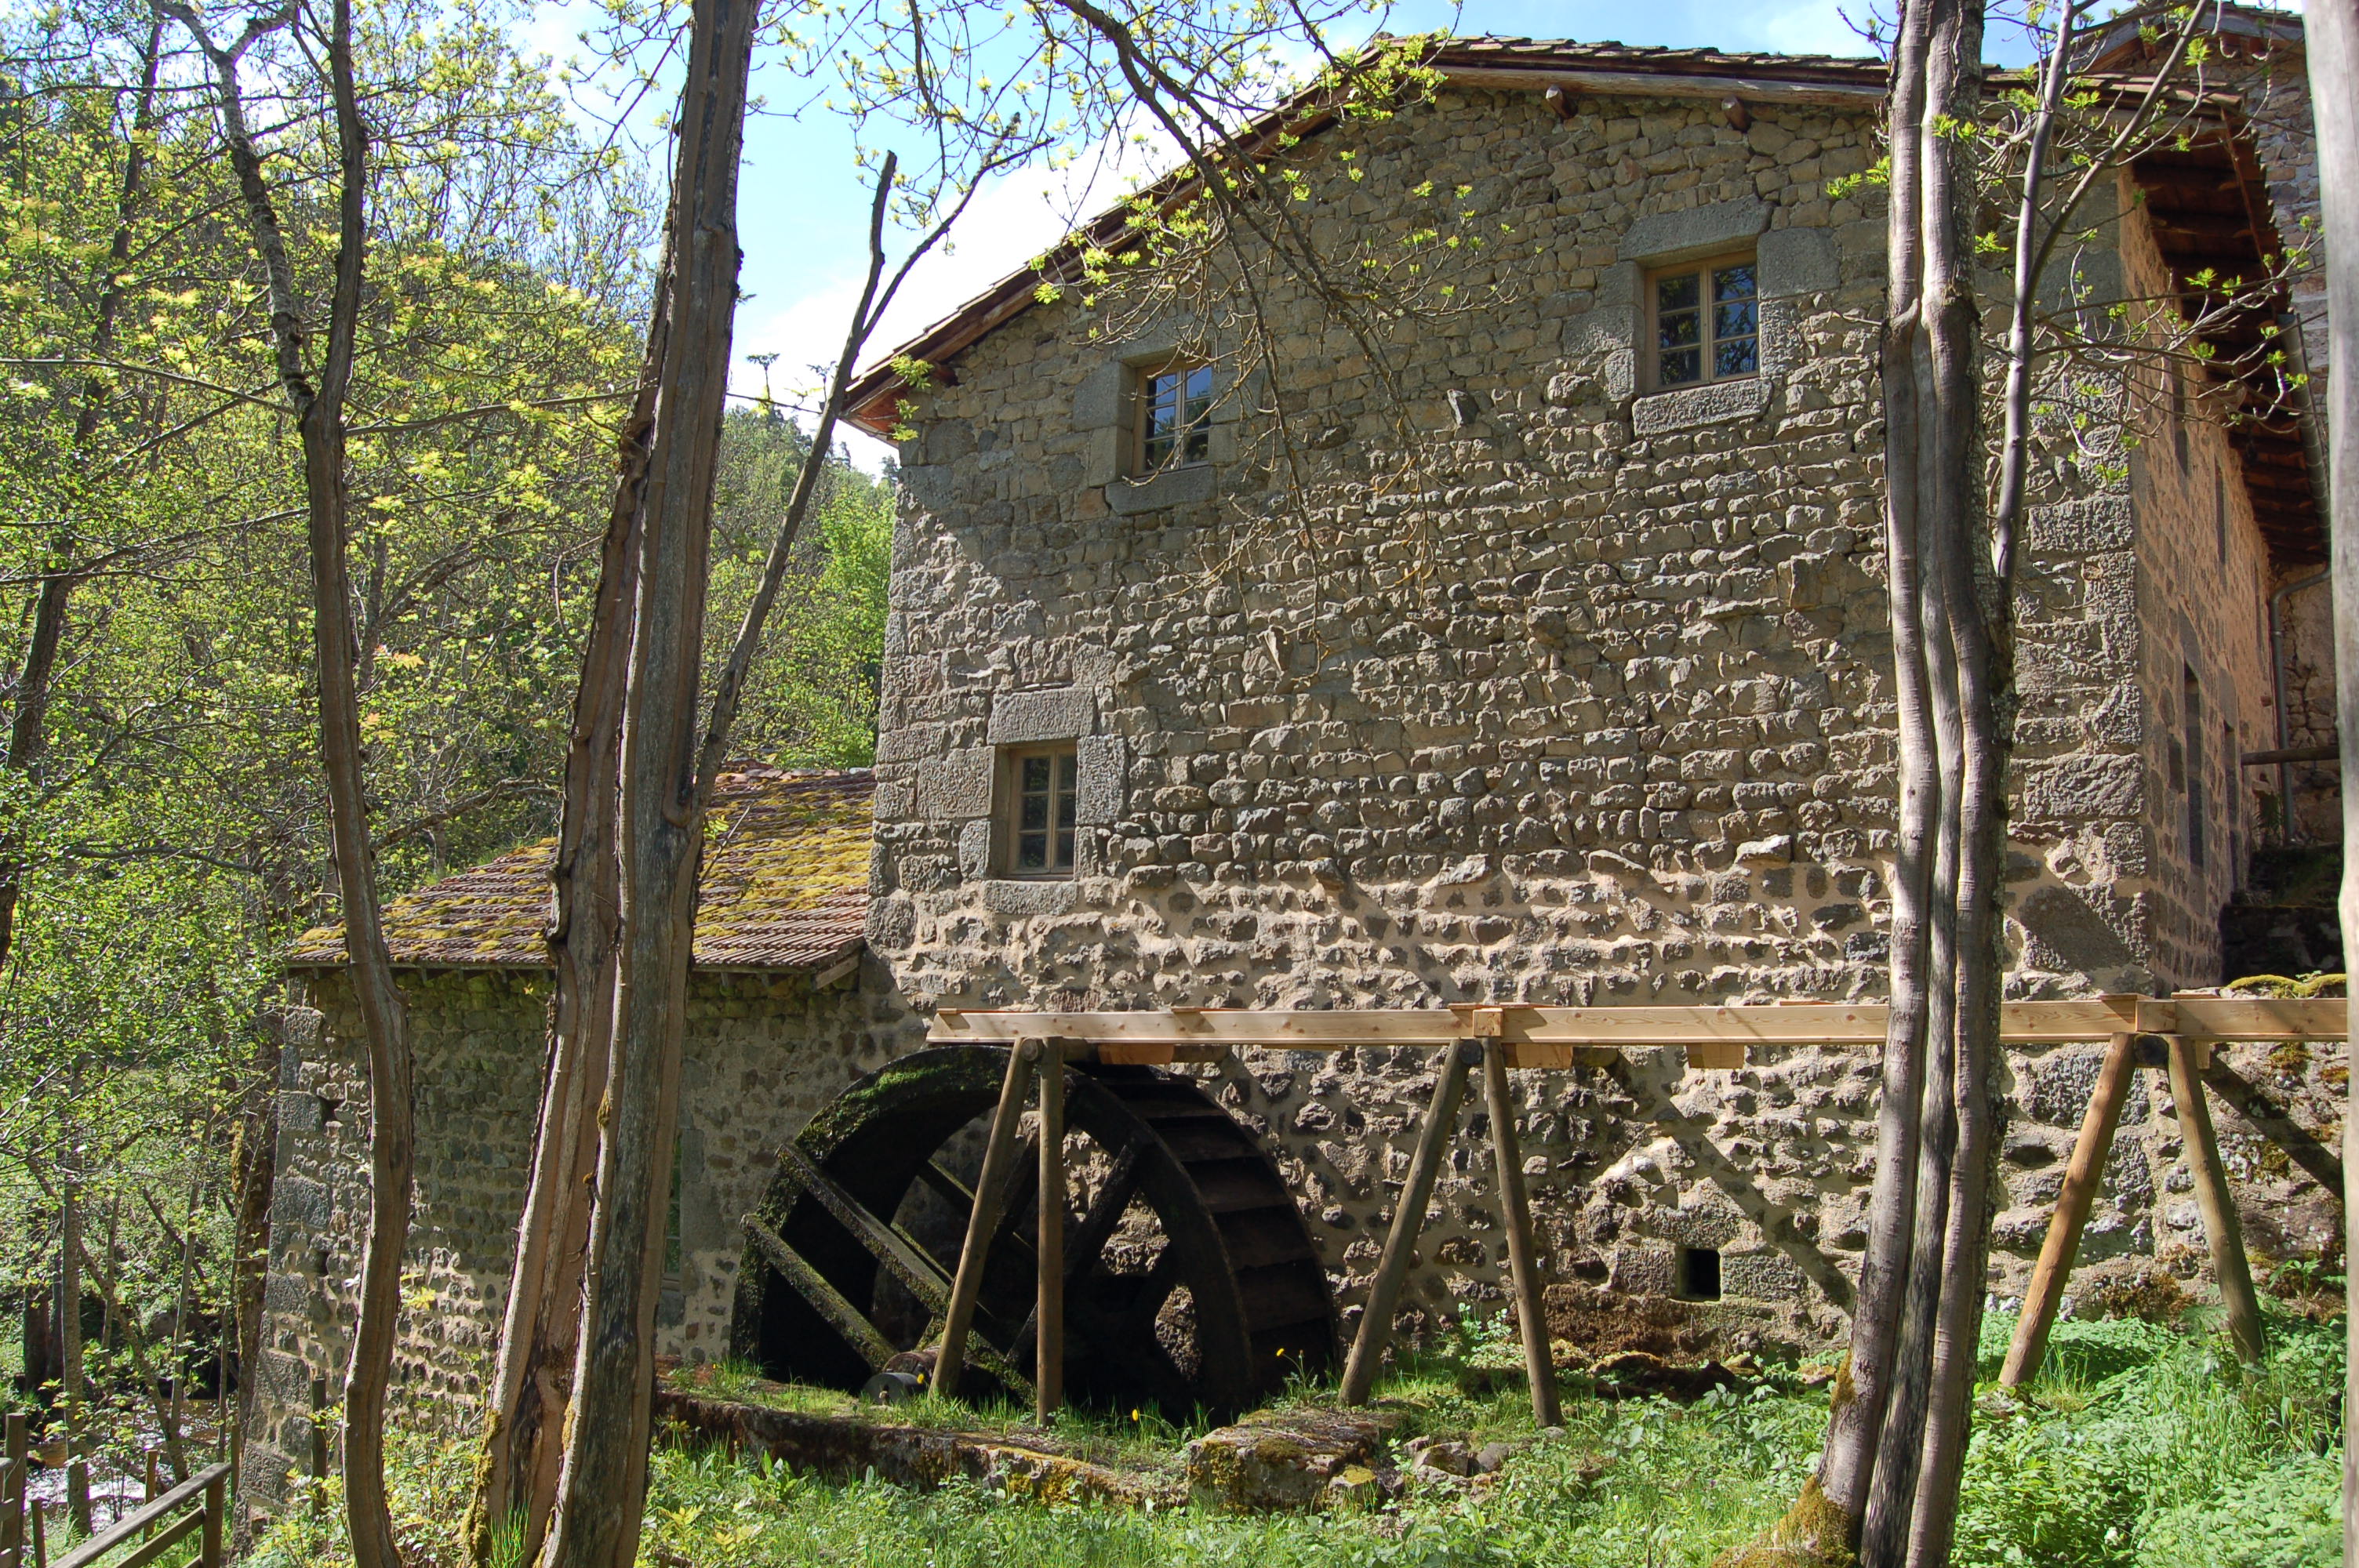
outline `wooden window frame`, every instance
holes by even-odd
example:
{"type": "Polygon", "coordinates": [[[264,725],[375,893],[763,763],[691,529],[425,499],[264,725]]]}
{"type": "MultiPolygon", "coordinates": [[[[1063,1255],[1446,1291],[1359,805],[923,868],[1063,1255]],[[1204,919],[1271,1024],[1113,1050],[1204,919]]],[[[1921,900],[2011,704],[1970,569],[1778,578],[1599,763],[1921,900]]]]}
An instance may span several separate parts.
{"type": "Polygon", "coordinates": [[[1211,364],[1183,356],[1135,367],[1129,394],[1131,427],[1125,457],[1128,479],[1141,482],[1179,469],[1205,465],[1211,461],[1212,411],[1215,400],[1211,364]],[[1181,379],[1178,401],[1181,422],[1171,454],[1158,463],[1151,461],[1147,453],[1156,382],[1160,378],[1176,375],[1181,379]],[[1199,371],[1205,375],[1203,411],[1192,423],[1187,420],[1187,379],[1199,371]],[[1188,447],[1201,443],[1202,454],[1189,457],[1188,447]]]}
{"type": "Polygon", "coordinates": [[[1669,391],[1758,379],[1762,373],[1759,264],[1756,251],[1747,249],[1691,261],[1649,267],[1643,274],[1644,302],[1643,376],[1647,390],[1669,391]],[[1740,264],[1754,267],[1754,331],[1749,335],[1755,346],[1753,369],[1723,374],[1715,371],[1713,351],[1719,341],[1711,330],[1712,324],[1712,274],[1740,264]],[[1698,348],[1701,374],[1695,380],[1667,382],[1661,377],[1660,286],[1664,281],[1689,276],[1700,277],[1699,319],[1703,330],[1698,348]]]}
{"type": "Polygon", "coordinates": [[[1065,802],[1065,816],[1073,816],[1078,795],[1078,746],[1073,741],[1025,743],[1003,748],[999,762],[999,784],[994,811],[995,874],[1004,879],[1056,881],[1075,877],[1079,830],[1076,823],[1059,827],[1058,801],[1065,802]],[[1048,836],[1046,866],[1027,868],[1018,865],[1023,801],[1023,764],[1028,760],[1044,757],[1050,760],[1048,825],[1043,830],[1048,836]],[[1065,841],[1066,858],[1063,864],[1056,863],[1060,838],[1065,841]],[[1061,784],[1057,763],[1066,763],[1061,784]]]}

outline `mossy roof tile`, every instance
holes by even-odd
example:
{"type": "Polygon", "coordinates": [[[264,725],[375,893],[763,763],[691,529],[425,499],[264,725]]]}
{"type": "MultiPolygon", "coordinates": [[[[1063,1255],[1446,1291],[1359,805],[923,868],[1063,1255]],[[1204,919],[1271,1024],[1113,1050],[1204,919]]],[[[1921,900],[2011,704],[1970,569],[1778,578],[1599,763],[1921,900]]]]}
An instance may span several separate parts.
{"type": "MultiPolygon", "coordinates": [[[[722,775],[709,818],[694,950],[699,968],[821,970],[857,953],[863,939],[872,819],[873,776],[864,771],[811,773],[749,765],[722,775]]],[[[547,968],[548,870],[554,838],[522,847],[391,903],[384,914],[393,961],[407,968],[547,968]]],[[[287,957],[290,968],[340,968],[345,960],[342,926],[317,927],[297,939],[287,957]]]]}

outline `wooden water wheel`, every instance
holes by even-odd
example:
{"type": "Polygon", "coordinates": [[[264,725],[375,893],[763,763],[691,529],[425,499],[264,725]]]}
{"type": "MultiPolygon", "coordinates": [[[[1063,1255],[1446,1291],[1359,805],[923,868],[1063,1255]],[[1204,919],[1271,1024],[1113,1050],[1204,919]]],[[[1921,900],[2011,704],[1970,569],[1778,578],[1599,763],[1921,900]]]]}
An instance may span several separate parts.
{"type": "MultiPolygon", "coordinates": [[[[1260,1141],[1192,1081],[1148,1067],[1067,1065],[1066,1385],[1075,1398],[1116,1409],[1150,1404],[1176,1414],[1249,1409],[1296,1372],[1319,1373],[1334,1364],[1338,1332],[1332,1294],[1299,1208],[1260,1141]]],[[[904,1353],[935,1344],[970,1210],[984,1138],[1008,1060],[1005,1047],[962,1044],[915,1053],[854,1085],[781,1152],[779,1173],[748,1230],[734,1312],[733,1349],[773,1377],[855,1388],[904,1353]]],[[[1038,1151],[1020,1158],[984,1276],[970,1366],[1014,1395],[1032,1372],[1038,1151]]]]}

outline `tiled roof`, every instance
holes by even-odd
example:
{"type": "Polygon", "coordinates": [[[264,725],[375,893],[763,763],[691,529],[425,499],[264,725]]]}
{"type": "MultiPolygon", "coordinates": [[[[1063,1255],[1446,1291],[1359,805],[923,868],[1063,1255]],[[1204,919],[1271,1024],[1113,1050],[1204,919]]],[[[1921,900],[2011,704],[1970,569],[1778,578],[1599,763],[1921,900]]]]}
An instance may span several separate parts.
{"type": "MultiPolygon", "coordinates": [[[[857,954],[864,936],[874,779],[867,772],[797,773],[749,766],[722,775],[710,815],[693,958],[700,968],[821,970],[857,954]]],[[[406,968],[547,968],[548,867],[555,841],[549,838],[517,849],[391,903],[385,920],[394,961],[406,968]]],[[[292,946],[287,961],[296,968],[340,967],[345,959],[341,925],[307,931],[292,946]]]]}
{"type": "Polygon", "coordinates": [[[1883,59],[1760,52],[1727,52],[1703,48],[1686,49],[1484,35],[1446,39],[1438,48],[1432,62],[1445,70],[1453,66],[1484,64],[1543,70],[1597,70],[1639,71],[1664,75],[1762,76],[1783,81],[1819,80],[1884,89],[1888,68],[1883,59]]]}

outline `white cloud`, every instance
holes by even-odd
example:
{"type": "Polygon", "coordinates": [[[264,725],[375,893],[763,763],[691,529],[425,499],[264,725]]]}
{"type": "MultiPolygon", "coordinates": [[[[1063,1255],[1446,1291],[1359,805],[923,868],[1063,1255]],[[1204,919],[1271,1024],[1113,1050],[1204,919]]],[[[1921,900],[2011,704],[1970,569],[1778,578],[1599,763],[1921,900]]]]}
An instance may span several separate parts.
{"type": "MultiPolygon", "coordinates": [[[[1085,156],[1061,168],[1028,167],[985,183],[947,239],[913,267],[862,357],[863,366],[875,362],[1051,247],[1080,222],[1112,203],[1149,164],[1150,152],[1129,146],[1085,156]]],[[[800,396],[818,384],[812,366],[830,362],[840,350],[864,275],[864,254],[838,257],[831,276],[766,312],[741,312],[734,333],[739,362],[733,373],[733,389],[750,397],[763,391],[763,372],[746,356],[777,353],[768,381],[777,397],[800,396]]],[[[854,454],[865,467],[880,463],[889,449],[854,432],[854,454]]]]}

